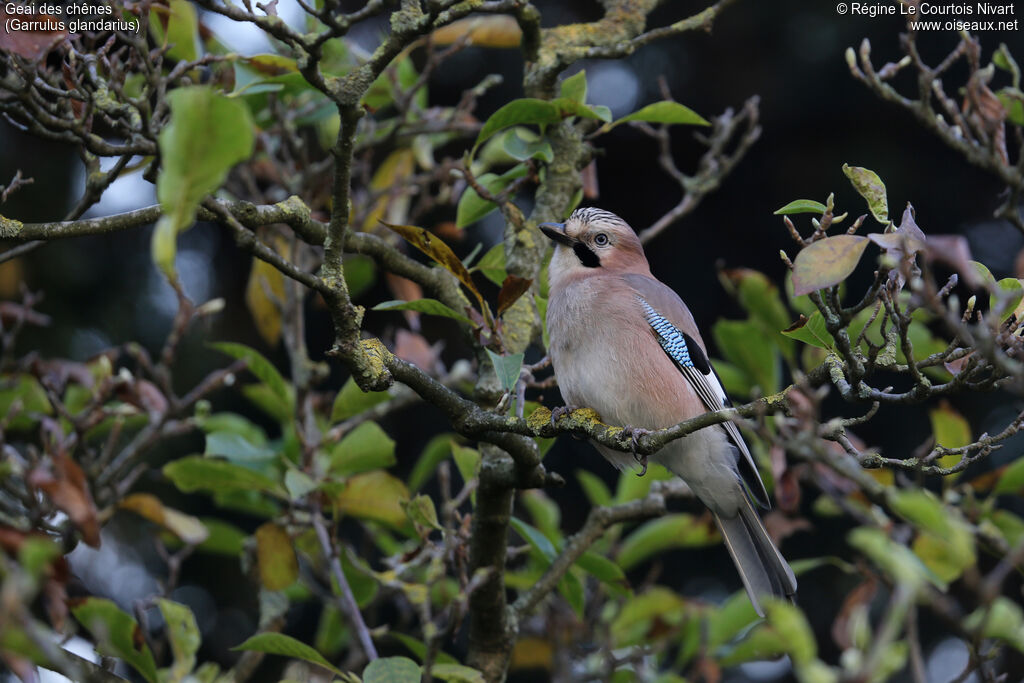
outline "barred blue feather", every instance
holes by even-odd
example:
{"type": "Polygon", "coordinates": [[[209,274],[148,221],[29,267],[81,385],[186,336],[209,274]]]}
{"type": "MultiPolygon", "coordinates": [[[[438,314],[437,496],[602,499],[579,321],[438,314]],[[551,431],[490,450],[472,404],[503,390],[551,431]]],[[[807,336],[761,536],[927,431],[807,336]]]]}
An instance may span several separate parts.
{"type": "Polygon", "coordinates": [[[637,297],[644,308],[646,320],[657,334],[659,343],[668,355],[681,367],[695,367],[690,355],[689,349],[683,334],[669,321],[652,308],[643,298],[637,297]]]}

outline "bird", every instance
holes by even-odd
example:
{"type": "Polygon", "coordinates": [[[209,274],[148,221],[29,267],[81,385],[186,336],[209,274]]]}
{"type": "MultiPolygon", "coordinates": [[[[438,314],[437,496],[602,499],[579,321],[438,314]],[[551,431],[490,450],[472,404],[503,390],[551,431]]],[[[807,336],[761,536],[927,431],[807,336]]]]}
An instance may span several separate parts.
{"type": "MultiPolygon", "coordinates": [[[[625,427],[634,435],[665,428],[698,415],[732,405],[709,361],[706,349],[691,312],[677,294],[653,276],[640,239],[627,222],[611,212],[590,207],[575,210],[564,223],[540,223],[538,227],[555,245],[549,268],[549,297],[546,318],[549,340],[548,353],[566,408],[586,407],[595,410],[605,422],[625,427]]],[[[792,601],[798,587],[792,569],[771,540],[754,505],[769,509],[769,498],[751,454],[736,425],[729,421],[699,430],[665,445],[649,458],[685,481],[694,494],[711,512],[756,612],[763,617],[761,598],[768,596],[792,601]]],[[[593,442],[600,453],[620,470],[642,462],[645,472],[647,460],[593,442]]]]}

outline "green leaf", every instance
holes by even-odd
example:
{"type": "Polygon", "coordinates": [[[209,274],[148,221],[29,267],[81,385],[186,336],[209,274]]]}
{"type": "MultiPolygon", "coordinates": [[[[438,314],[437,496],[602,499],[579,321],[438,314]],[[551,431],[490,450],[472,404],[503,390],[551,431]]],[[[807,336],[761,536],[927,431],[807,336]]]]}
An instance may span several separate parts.
{"type": "Polygon", "coordinates": [[[495,353],[489,349],[486,349],[491,361],[500,384],[505,391],[512,392],[518,383],[522,366],[524,355],[523,353],[512,354],[503,356],[495,353]]]}
{"type": "Polygon", "coordinates": [[[851,166],[844,164],[843,171],[855,189],[867,202],[870,211],[876,220],[883,225],[889,225],[889,215],[885,185],[876,173],[866,168],[851,166]]]}
{"type": "Polygon", "coordinates": [[[164,599],[157,599],[156,603],[165,621],[166,634],[172,650],[174,663],[171,668],[172,681],[183,681],[192,671],[196,662],[196,655],[202,639],[193,614],[187,606],[164,599]]]}
{"type": "Polygon", "coordinates": [[[39,415],[52,415],[53,409],[45,391],[36,378],[26,374],[21,374],[16,376],[6,375],[0,375],[0,415],[7,416],[11,414],[12,418],[6,426],[9,431],[20,431],[32,428],[39,415]],[[20,403],[22,409],[12,414],[11,407],[16,401],[20,403]]]}
{"type": "Polygon", "coordinates": [[[498,109],[495,113],[491,115],[482,128],[475,143],[475,148],[499,131],[512,126],[522,124],[545,125],[559,122],[562,118],[557,107],[549,101],[532,98],[521,98],[510,102],[498,109]]]}
{"type": "Polygon", "coordinates": [[[436,663],[432,666],[431,675],[442,680],[448,681],[451,683],[484,683],[485,679],[480,671],[471,667],[455,663],[436,663]]]}
{"type": "MultiPolygon", "coordinates": [[[[398,641],[417,657],[421,661],[425,660],[426,650],[426,646],[422,641],[407,635],[391,630],[388,635],[398,641]]],[[[459,662],[452,656],[442,651],[438,651],[436,655],[436,662],[447,664],[456,664],[459,662]]]]}
{"type": "Polygon", "coordinates": [[[620,584],[624,583],[626,579],[624,571],[614,562],[596,553],[589,551],[585,551],[577,560],[575,564],[602,582],[612,584],[620,584]]]}
{"type": "Polygon", "coordinates": [[[866,237],[854,235],[836,235],[819,240],[802,249],[796,256],[792,273],[794,292],[798,296],[837,284],[847,278],[855,269],[869,242],[866,237]]]}
{"type": "Polygon", "coordinates": [[[481,458],[479,451],[462,446],[453,440],[451,443],[451,453],[464,482],[467,483],[476,478],[481,458]]]}
{"type": "Polygon", "coordinates": [[[403,504],[405,511],[409,518],[414,524],[431,529],[438,530],[442,529],[438,521],[436,510],[432,499],[428,496],[420,494],[403,504]]]}
{"type": "Polygon", "coordinates": [[[558,587],[559,593],[563,596],[579,618],[582,618],[585,605],[585,594],[583,584],[577,576],[572,571],[568,571],[563,575],[559,581],[558,587]]]}
{"type": "Polygon", "coordinates": [[[393,300],[383,302],[374,306],[371,310],[382,311],[397,311],[408,310],[417,311],[426,314],[450,318],[469,325],[473,325],[472,321],[467,317],[454,311],[442,302],[429,298],[410,301],[393,300]]]}
{"type": "Polygon", "coordinates": [[[1020,606],[1011,599],[1005,596],[997,596],[988,608],[982,606],[966,618],[963,624],[968,630],[981,630],[982,638],[993,638],[1005,641],[1019,651],[1024,653],[1024,615],[1020,606]]]}
{"type": "MultiPolygon", "coordinates": [[[[481,198],[474,188],[467,185],[458,202],[456,213],[456,227],[463,228],[481,219],[497,208],[495,203],[481,198]]],[[[490,173],[483,174],[477,178],[478,184],[493,195],[497,195],[506,189],[514,180],[529,174],[529,169],[525,164],[519,163],[501,175],[490,173]]]]}
{"type": "Polygon", "coordinates": [[[593,506],[606,506],[612,504],[612,498],[611,491],[601,478],[589,471],[580,469],[576,471],[576,475],[579,482],[589,503],[593,506]]]}
{"type": "Polygon", "coordinates": [[[541,490],[536,489],[521,491],[520,496],[520,501],[530,514],[535,525],[546,537],[556,542],[562,538],[560,529],[561,513],[557,504],[541,490]]]}
{"type": "Polygon", "coordinates": [[[504,242],[500,242],[485,253],[478,263],[474,266],[473,270],[478,270],[494,284],[500,286],[507,276],[505,256],[505,247],[504,242]]]}
{"type": "MultiPolygon", "coordinates": [[[[937,445],[953,449],[968,445],[972,442],[970,425],[964,417],[950,406],[947,402],[943,401],[938,408],[929,411],[933,436],[937,445]]],[[[961,460],[963,454],[941,456],[936,463],[941,467],[951,467],[961,460]]]]}
{"type": "Polygon", "coordinates": [[[993,54],[992,59],[992,63],[1011,74],[1012,84],[1014,88],[1020,88],[1021,84],[1021,72],[1019,67],[1005,43],[1001,43],[998,48],[993,54]]]}
{"type": "Polygon", "coordinates": [[[661,101],[646,106],[610,124],[605,128],[610,129],[623,123],[631,121],[642,121],[666,124],[697,125],[705,126],[710,125],[705,119],[687,107],[672,101],[661,101]]]}
{"type": "Polygon", "coordinates": [[[817,657],[816,641],[812,630],[805,616],[796,606],[784,601],[776,599],[767,599],[764,605],[767,621],[779,634],[786,645],[786,650],[798,669],[812,663],[817,657]]]}
{"type": "Polygon", "coordinates": [[[509,156],[518,161],[525,161],[529,159],[539,159],[547,163],[553,162],[554,154],[549,142],[523,128],[513,128],[506,133],[502,139],[504,149],[509,156]]]}
{"type": "Polygon", "coordinates": [[[332,406],[330,422],[335,423],[356,416],[389,399],[391,395],[386,391],[378,391],[364,392],[350,376],[339,391],[332,406]]]}
{"type": "Polygon", "coordinates": [[[189,456],[166,464],[162,471],[180,490],[187,493],[199,490],[220,493],[231,491],[258,491],[272,493],[281,497],[286,497],[286,493],[278,483],[265,475],[250,469],[224,461],[197,456],[189,456]]]}
{"type": "Polygon", "coordinates": [[[200,520],[207,529],[209,533],[208,537],[196,548],[200,551],[231,556],[238,556],[243,550],[248,535],[233,525],[218,518],[207,517],[200,520]]]}
{"type": "Polygon", "coordinates": [[[158,33],[157,39],[159,43],[171,45],[166,54],[173,59],[188,62],[195,61],[200,54],[197,12],[193,4],[187,0],[170,0],[168,7],[166,33],[164,33],[163,24],[158,18],[151,18],[151,27],[155,29],[153,33],[158,33]]]}
{"type": "Polygon", "coordinates": [[[377,423],[368,421],[360,424],[330,450],[330,470],[334,475],[345,476],[389,467],[395,464],[395,442],[377,423]]]}
{"type": "Polygon", "coordinates": [[[667,515],[644,523],[627,536],[622,543],[616,558],[617,563],[623,570],[628,571],[654,555],[672,548],[706,546],[717,542],[718,538],[713,528],[707,524],[702,523],[692,515],[683,513],[667,515]]]}
{"type": "Polygon", "coordinates": [[[579,72],[563,80],[560,87],[560,97],[568,99],[577,102],[581,104],[585,103],[587,91],[587,83],[585,70],[580,70],[579,72]]]}
{"type": "Polygon", "coordinates": [[[802,314],[798,320],[781,333],[786,336],[803,342],[812,346],[828,350],[833,349],[833,339],[827,330],[824,319],[820,311],[815,311],[809,319],[802,314]]]}
{"type": "Polygon", "coordinates": [[[212,348],[239,360],[245,361],[250,372],[267,385],[273,394],[287,410],[290,415],[294,413],[294,401],[292,391],[280,373],[272,363],[254,349],[240,343],[228,342],[210,343],[212,348]]]}
{"type": "Polygon", "coordinates": [[[273,449],[252,443],[240,434],[232,432],[216,432],[207,434],[204,456],[221,456],[233,463],[249,467],[258,471],[264,471],[269,464],[277,458],[277,452],[273,449]]]}
{"type": "Polygon", "coordinates": [[[556,549],[552,542],[542,533],[538,529],[513,516],[510,520],[510,524],[515,531],[536,551],[550,564],[556,558],[556,549]]]}
{"type": "Polygon", "coordinates": [[[71,609],[74,616],[93,636],[96,642],[97,651],[104,655],[122,659],[130,665],[144,678],[150,683],[157,683],[158,675],[153,656],[135,619],[119,609],[115,603],[107,599],[90,597],[71,609]]]}
{"type": "Polygon", "coordinates": [[[900,582],[905,582],[914,587],[920,586],[924,581],[930,581],[943,591],[947,589],[946,583],[923,565],[921,561],[909,548],[890,539],[882,530],[868,527],[859,527],[852,530],[847,537],[849,543],[869,557],[873,563],[891,577],[900,582]]]}
{"type": "Polygon", "coordinates": [[[776,349],[755,323],[749,320],[745,321],[719,320],[713,327],[712,332],[715,342],[723,356],[746,373],[765,395],[778,391],[780,380],[780,364],[776,349]]]}
{"type": "Polygon", "coordinates": [[[789,215],[811,213],[821,215],[827,210],[826,206],[820,202],[814,200],[804,199],[800,199],[792,201],[774,212],[773,215],[789,215]]]}
{"type": "Polygon", "coordinates": [[[656,586],[624,603],[612,622],[610,628],[612,644],[617,648],[640,645],[649,646],[655,629],[664,634],[664,627],[677,625],[690,616],[683,599],[667,588],[656,586]]]}
{"type": "Polygon", "coordinates": [[[246,418],[236,413],[224,412],[205,416],[197,416],[196,420],[202,430],[207,434],[222,432],[228,432],[240,435],[247,441],[258,446],[263,446],[267,441],[266,434],[263,429],[246,418]]]}
{"type": "Polygon", "coordinates": [[[994,494],[1015,494],[1024,495],[1024,457],[1018,456],[1002,473],[994,489],[994,494]]]}
{"type": "Polygon", "coordinates": [[[402,504],[410,499],[408,490],[402,481],[382,470],[375,470],[350,477],[345,487],[335,498],[335,503],[340,511],[363,519],[378,521],[395,528],[408,528],[408,521],[402,504]]]}
{"type": "Polygon", "coordinates": [[[153,233],[152,251],[153,259],[166,275],[173,277],[176,235],[191,226],[200,201],[221,186],[231,168],[251,155],[254,143],[253,124],[248,109],[243,102],[227,98],[209,86],[189,86],[172,90],[167,96],[171,114],[169,123],[160,133],[158,139],[162,168],[157,180],[157,194],[163,213],[153,233]]]}
{"type": "Polygon", "coordinates": [[[278,633],[258,633],[232,649],[236,651],[253,651],[299,659],[321,666],[342,677],[342,672],[331,664],[318,652],[313,648],[292,637],[278,633]]]}
{"type": "Polygon", "coordinates": [[[455,435],[449,433],[438,435],[432,438],[424,448],[407,480],[410,491],[414,492],[420,489],[436,471],[438,465],[448,457],[451,452],[451,448],[455,435]]]}
{"type": "Polygon", "coordinates": [[[375,660],[366,666],[362,675],[363,683],[419,683],[421,678],[420,666],[406,657],[386,657],[375,660]]]}
{"type": "Polygon", "coordinates": [[[317,630],[313,639],[313,644],[316,650],[327,657],[333,658],[340,654],[347,643],[348,630],[345,617],[335,604],[325,601],[317,626],[317,630]]]}
{"type": "Polygon", "coordinates": [[[299,567],[292,540],[284,528],[273,522],[267,522],[255,530],[255,536],[257,547],[257,562],[260,581],[268,591],[280,591],[292,585],[298,577],[299,567]]]}
{"type": "Polygon", "coordinates": [[[750,269],[736,269],[725,272],[728,279],[736,284],[739,301],[750,317],[770,339],[771,338],[792,363],[794,343],[782,335],[782,330],[788,327],[790,322],[790,314],[782,300],[780,291],[764,273],[750,269]]]}
{"type": "Polygon", "coordinates": [[[990,310],[998,315],[1001,322],[1006,320],[1015,313],[1020,314],[1020,305],[1024,296],[1024,284],[1016,278],[1009,277],[999,280],[996,284],[996,291],[990,295],[989,302],[990,310]]]}

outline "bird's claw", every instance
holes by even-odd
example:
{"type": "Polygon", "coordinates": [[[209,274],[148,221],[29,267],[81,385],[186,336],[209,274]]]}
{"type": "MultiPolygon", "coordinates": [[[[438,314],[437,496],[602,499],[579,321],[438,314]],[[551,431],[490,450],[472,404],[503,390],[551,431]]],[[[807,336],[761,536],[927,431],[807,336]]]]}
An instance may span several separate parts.
{"type": "Polygon", "coordinates": [[[550,424],[553,428],[560,418],[573,412],[576,408],[575,406],[565,405],[551,409],[550,424]]]}
{"type": "Polygon", "coordinates": [[[646,429],[628,426],[623,428],[623,432],[630,437],[631,447],[632,454],[637,463],[641,465],[642,469],[637,476],[642,477],[646,474],[648,465],[648,455],[637,455],[637,448],[640,437],[650,434],[652,432],[646,429]]]}

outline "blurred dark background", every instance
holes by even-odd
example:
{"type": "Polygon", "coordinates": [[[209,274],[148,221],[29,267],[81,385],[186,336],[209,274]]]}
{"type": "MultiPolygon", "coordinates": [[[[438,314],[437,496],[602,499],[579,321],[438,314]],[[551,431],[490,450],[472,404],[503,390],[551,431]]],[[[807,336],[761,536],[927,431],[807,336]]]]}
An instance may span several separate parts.
{"type": "MultiPolygon", "coordinates": [[[[877,99],[849,75],[843,52],[870,38],[876,67],[899,58],[900,17],[838,16],[833,2],[739,1],[718,18],[712,34],[695,33],[647,46],[626,60],[585,62],[592,103],[609,105],[617,117],[660,98],[657,77],[663,74],[675,98],[708,118],[760,95],[762,136],[730,176],[694,213],[655,240],[647,249],[654,274],[681,293],[704,331],[718,318],[743,315],[716,278],[718,266],[756,268],[780,283],[784,270],[777,251],[794,248],[775,210],[798,197],[820,200],[835,191],[837,209],[859,215],[867,209],[841,173],[842,163],[873,168],[886,183],[892,215],[912,201],[925,234],[965,233],[977,259],[987,263],[997,278],[1011,275],[1024,240],[1009,224],[991,218],[1002,199],[998,183],[922,130],[909,114],[877,99]]],[[[50,244],[21,260],[0,265],[0,297],[15,297],[19,282],[46,294],[41,309],[55,321],[45,332],[23,338],[24,350],[82,360],[108,346],[136,340],[157,349],[175,312],[175,298],[149,261],[149,229],[50,244]]],[[[249,262],[226,233],[201,224],[179,239],[179,268],[187,291],[197,301],[223,296],[229,305],[210,329],[194,331],[185,342],[178,380],[184,386],[225,361],[202,345],[208,339],[241,340],[282,361],[281,351],[265,348],[242,302],[249,262]]],[[[637,230],[650,225],[679,201],[679,187],[657,167],[655,141],[624,125],[598,140],[599,206],[624,216],[637,230]]],[[[0,124],[0,183],[19,170],[36,181],[2,206],[2,214],[25,221],[60,219],[84,186],[84,173],[74,149],[28,136],[5,122],[0,124]]],[[[208,647],[219,656],[255,628],[254,596],[239,589],[239,568],[228,562],[197,557],[187,562],[179,598],[196,608],[208,647]]],[[[463,90],[489,73],[502,73],[505,82],[484,98],[476,114],[482,119],[504,102],[521,95],[521,58],[515,50],[469,49],[444,64],[431,85],[431,104],[454,104],[463,90]]],[[[659,581],[690,594],[721,599],[741,586],[723,548],[695,552],[674,552],[664,557],[659,581]]],[[[562,507],[563,526],[571,532],[581,524],[588,509],[571,473],[582,466],[614,483],[615,473],[588,444],[561,438],[545,461],[571,483],[564,489],[548,492],[562,507]]],[[[823,656],[832,662],[839,655],[828,634],[831,621],[850,586],[838,571],[822,569],[802,580],[799,601],[817,631],[823,656]]],[[[884,412],[861,432],[869,444],[882,444],[889,456],[908,453],[930,433],[927,414],[920,409],[884,412]]],[[[77,565],[89,591],[125,583],[116,573],[129,571],[142,592],[160,567],[131,541],[138,532],[125,527],[120,552],[136,555],[134,562],[119,562],[106,577],[101,564],[77,565]]],[[[444,430],[442,418],[431,410],[409,410],[385,426],[398,442],[399,463],[409,467],[431,434],[444,430]]],[[[815,529],[787,538],[782,549],[789,559],[845,553],[843,527],[815,519],[815,529]]],[[[985,396],[956,407],[970,417],[976,435],[1005,423],[1017,410],[1005,397],[985,396]]],[[[153,189],[136,175],[119,183],[90,215],[102,215],[154,203],[153,189]]],[[[537,1],[545,26],[599,18],[601,10],[595,1],[537,1]]],[[[949,679],[966,653],[951,644],[936,648],[936,634],[923,624],[929,668],[949,679]]],[[[692,172],[701,150],[687,128],[672,131],[678,166],[692,172]]],[[[330,345],[330,333],[324,312],[311,305],[310,352],[319,358],[330,345]]],[[[920,36],[925,57],[934,63],[956,44],[956,35],[938,32],[920,36]]],[[[426,336],[446,339],[446,363],[464,356],[447,321],[425,321],[426,336]]],[[[665,24],[704,8],[705,2],[669,2],[652,17],[651,26],[665,24]]],[[[1024,58],[1024,39],[1018,34],[981,33],[984,64],[1002,41],[1024,58]]],[[[771,680],[785,675],[785,664],[745,668],[739,680],[771,680]]],[[[208,16],[208,24],[239,51],[245,51],[249,37],[208,16]]],[[[469,231],[460,249],[468,252],[478,239],[494,239],[495,215],[469,231]]],[[[395,314],[369,313],[368,330],[386,334],[401,318],[395,314]]],[[[378,24],[353,36],[370,48],[385,26],[378,24]]],[[[362,298],[369,305],[392,297],[379,285],[362,298]]],[[[950,93],[966,74],[955,69],[944,80],[950,93]]],[[[201,449],[201,441],[183,440],[179,455],[201,449]]],[[[225,396],[225,407],[259,414],[225,396]]],[[[896,80],[905,92],[914,92],[906,80],[896,80]]],[[[560,403],[551,391],[544,402],[560,403]]],[[[1020,449],[1004,448],[1007,459],[1020,449]]]]}

